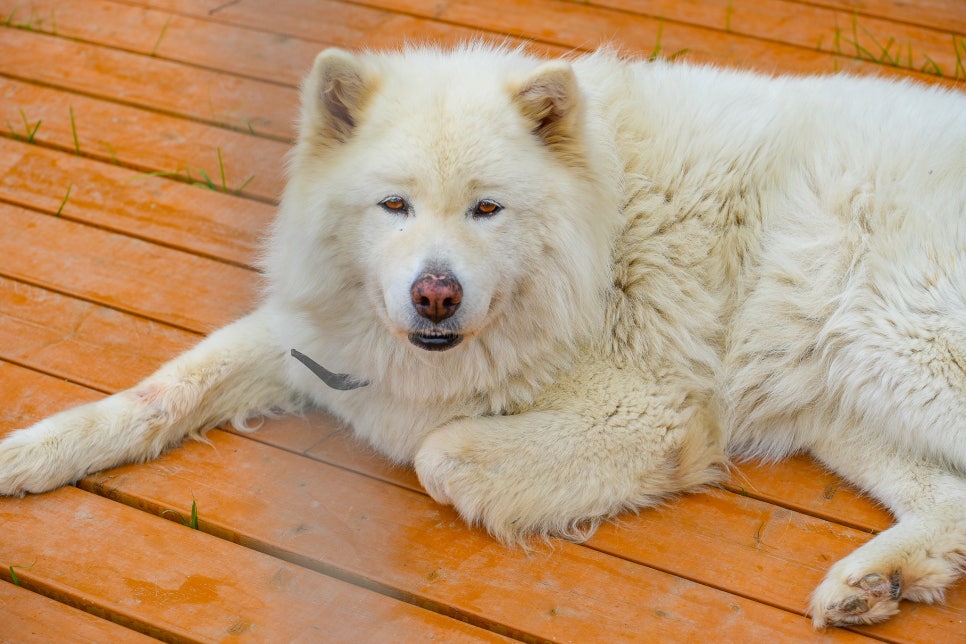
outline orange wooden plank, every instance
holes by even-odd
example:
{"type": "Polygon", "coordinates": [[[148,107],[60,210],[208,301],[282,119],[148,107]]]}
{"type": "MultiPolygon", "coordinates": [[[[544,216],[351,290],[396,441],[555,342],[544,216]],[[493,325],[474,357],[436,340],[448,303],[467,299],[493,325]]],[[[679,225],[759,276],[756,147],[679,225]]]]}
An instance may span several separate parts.
{"type": "Polygon", "coordinates": [[[837,476],[825,470],[812,459],[806,456],[795,456],[776,464],[746,463],[736,466],[728,486],[736,492],[782,505],[798,511],[828,519],[866,531],[881,531],[889,527],[894,521],[889,512],[844,482],[837,476]]]}
{"type": "MultiPolygon", "coordinates": [[[[55,29],[58,36],[77,39],[192,65],[198,65],[297,87],[305,71],[309,69],[316,54],[328,43],[324,28],[311,40],[280,37],[264,30],[234,26],[153,9],[102,0],[0,0],[0,16],[14,15],[13,23],[38,31],[50,33],[55,29]]],[[[328,22],[334,26],[345,24],[344,14],[354,12],[351,7],[332,5],[328,22]]],[[[356,29],[339,29],[343,36],[358,41],[364,33],[365,24],[356,29]]]]}
{"type": "MultiPolygon", "coordinates": [[[[886,64],[953,77],[963,78],[962,59],[966,52],[966,37],[962,41],[959,57],[952,27],[948,23],[930,28],[864,14],[783,0],[760,0],[741,2],[730,0],[704,0],[700,2],[679,2],[672,0],[593,0],[592,5],[617,9],[639,15],[714,29],[762,40],[789,44],[811,50],[819,50],[862,60],[874,60],[886,64]]],[[[958,19],[966,24],[966,7],[961,4],[958,19]]]]}
{"type": "MultiPolygon", "coordinates": [[[[186,181],[202,181],[205,174],[222,189],[221,170],[225,172],[225,185],[231,194],[241,189],[243,195],[269,201],[277,199],[283,188],[284,155],[290,149],[288,144],[150,111],[0,77],[0,94],[5,98],[0,104],[0,133],[25,141],[28,127],[34,133],[33,142],[64,151],[76,152],[74,133],[83,156],[128,167],[143,173],[158,172],[186,181]]],[[[131,179],[130,191],[145,185],[142,179],[131,179]]],[[[234,207],[243,213],[258,207],[238,204],[234,207]]]]}
{"type": "MultiPolygon", "coordinates": [[[[801,1],[793,0],[789,2],[769,3],[763,5],[777,12],[796,13],[798,5],[812,6],[857,15],[962,34],[966,33],[966,17],[963,12],[963,4],[958,0],[922,0],[912,3],[907,0],[819,0],[801,1]]],[[[697,26],[721,28],[726,24],[728,3],[721,0],[695,0],[668,4],[666,0],[563,0],[577,4],[593,6],[619,6],[631,11],[656,17],[660,15],[697,26]]],[[[218,0],[118,0],[141,5],[145,4],[171,10],[209,16],[215,19],[232,19],[246,14],[246,10],[230,13],[231,4],[218,0]]],[[[370,11],[369,23],[364,23],[361,13],[346,18],[346,28],[351,30],[355,22],[368,26],[367,33],[380,28],[377,11],[370,11]]],[[[731,0],[732,8],[751,9],[759,0],[731,0]]],[[[388,2],[381,5],[388,12],[407,10],[407,5],[401,2],[388,2]]],[[[290,13],[292,26],[297,29],[297,12],[289,10],[285,4],[278,7],[279,13],[290,13]]],[[[365,10],[368,0],[342,0],[365,10]]],[[[351,32],[356,38],[355,42],[363,42],[365,35],[351,32]]],[[[521,7],[537,3],[519,2],[521,7]]],[[[303,14],[307,20],[313,14],[303,14]]]]}
{"type": "MultiPolygon", "coordinates": [[[[184,513],[192,497],[196,500],[204,530],[269,554],[421,603],[444,606],[472,623],[503,624],[511,635],[595,641],[632,638],[690,639],[700,634],[708,623],[715,623],[723,638],[767,639],[812,636],[807,619],[571,544],[557,543],[549,550],[529,553],[503,548],[482,532],[466,527],[450,509],[438,506],[428,497],[215,430],[209,436],[214,447],[191,443],[147,465],[124,467],[88,478],[84,487],[155,514],[169,507],[184,513]],[[620,586],[620,597],[610,591],[620,586]]],[[[831,631],[824,636],[835,639],[851,637],[844,631],[831,631]]]]}
{"type": "Polygon", "coordinates": [[[103,394],[80,386],[62,379],[53,378],[7,362],[0,360],[0,394],[3,398],[4,404],[0,405],[0,436],[8,431],[26,426],[64,408],[100,399],[103,394]]]}
{"type": "Polygon", "coordinates": [[[124,168],[54,151],[35,145],[0,138],[0,200],[52,214],[59,212],[62,219],[82,222],[167,246],[245,266],[251,266],[255,261],[261,237],[274,215],[274,207],[158,177],[147,176],[124,168]]]}
{"type": "Polygon", "coordinates": [[[966,15],[963,4],[960,0],[917,0],[913,3],[906,0],[816,0],[814,4],[870,16],[882,17],[911,24],[916,24],[966,34],[966,15]]]}
{"type": "MultiPolygon", "coordinates": [[[[431,17],[423,18],[336,0],[320,0],[307,4],[294,5],[290,2],[253,5],[249,3],[201,2],[194,0],[110,0],[116,2],[145,6],[192,16],[210,22],[270,31],[280,37],[285,36],[322,44],[354,48],[368,47],[380,49],[397,47],[409,43],[417,42],[453,45],[477,38],[495,43],[524,44],[527,39],[489,33],[479,30],[473,25],[459,25],[439,22],[431,17]]],[[[569,51],[571,47],[537,44],[530,48],[540,55],[560,55],[569,51]]]]}
{"type": "Polygon", "coordinates": [[[0,277],[0,358],[98,389],[111,392],[131,386],[154,371],[166,360],[170,359],[196,342],[200,336],[131,315],[18,282],[0,277]]]}
{"type": "Polygon", "coordinates": [[[156,641],[141,634],[45,597],[8,583],[0,583],[0,622],[2,629],[0,640],[22,644],[48,644],[69,637],[72,642],[98,644],[106,642],[136,644],[156,641]]]}
{"type": "Polygon", "coordinates": [[[252,307],[255,297],[256,275],[251,271],[47,215],[43,215],[0,203],[0,224],[5,232],[0,237],[0,274],[101,302],[117,308],[196,331],[210,331],[235,319],[252,307]]]}
{"type": "Polygon", "coordinates": [[[118,101],[171,114],[179,114],[193,120],[246,132],[253,131],[288,142],[293,135],[292,124],[297,113],[298,92],[295,88],[186,65],[151,57],[89,44],[31,31],[6,28],[3,32],[3,54],[0,58],[0,73],[16,79],[34,82],[98,97],[109,95],[118,101]]]}
{"type": "MultiPolygon", "coordinates": [[[[532,37],[544,42],[581,48],[593,48],[607,42],[617,43],[622,50],[645,55],[658,51],[664,56],[685,53],[688,60],[773,73],[784,72],[809,73],[840,71],[893,76],[933,77],[917,73],[797,46],[745,37],[736,34],[643,16],[634,16],[622,11],[606,11],[582,3],[560,2],[537,3],[503,0],[482,4],[466,0],[363,0],[361,4],[393,11],[404,11],[420,16],[523,37],[532,37]]],[[[242,3],[247,11],[252,11],[253,4],[266,11],[269,0],[242,3]]],[[[312,0],[298,0],[304,6],[310,5],[312,0]]]]}
{"type": "Polygon", "coordinates": [[[17,571],[23,586],[156,637],[194,641],[221,641],[227,638],[278,641],[324,638],[328,641],[384,641],[417,637],[465,642],[501,640],[497,635],[241,547],[68,486],[42,497],[0,498],[0,530],[20,537],[0,543],[0,562],[5,566],[30,559],[32,566],[17,571]]]}

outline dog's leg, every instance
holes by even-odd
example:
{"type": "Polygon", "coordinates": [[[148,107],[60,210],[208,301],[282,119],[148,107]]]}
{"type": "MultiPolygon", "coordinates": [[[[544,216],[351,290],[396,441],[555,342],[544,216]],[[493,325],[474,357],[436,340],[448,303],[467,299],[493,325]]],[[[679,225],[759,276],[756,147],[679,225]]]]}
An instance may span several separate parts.
{"type": "Polygon", "coordinates": [[[961,574],[966,563],[966,479],[952,470],[901,452],[870,453],[870,447],[839,442],[812,450],[818,458],[885,504],[898,518],[897,524],[883,532],[832,567],[812,598],[811,614],[816,627],[877,622],[897,613],[900,598],[929,603],[942,600],[945,589],[961,574]]]}
{"type": "Polygon", "coordinates": [[[261,309],[210,335],[195,348],[162,366],[157,372],[134,387],[99,401],[62,412],[9,435],[0,444],[0,493],[10,495],[45,491],[77,480],[91,472],[126,463],[148,460],[190,435],[197,436],[224,420],[244,421],[248,416],[276,408],[292,408],[294,401],[282,378],[285,351],[274,344],[270,330],[270,314],[261,309]]]}
{"type": "Polygon", "coordinates": [[[622,511],[650,505],[667,496],[721,479],[722,453],[713,423],[703,407],[684,394],[673,394],[625,369],[581,368],[568,381],[563,377],[535,408],[518,414],[458,419],[439,428],[426,438],[414,461],[421,482],[437,501],[454,505],[468,523],[479,524],[504,543],[520,543],[530,536],[556,536],[574,540],[588,539],[600,522],[622,511]]]}

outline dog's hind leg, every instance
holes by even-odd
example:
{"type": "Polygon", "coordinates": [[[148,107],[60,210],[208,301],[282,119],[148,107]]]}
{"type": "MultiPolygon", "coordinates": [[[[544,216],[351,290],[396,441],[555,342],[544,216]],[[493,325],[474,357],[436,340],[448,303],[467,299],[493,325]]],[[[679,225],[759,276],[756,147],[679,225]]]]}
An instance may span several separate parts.
{"type": "Polygon", "coordinates": [[[194,348],[162,366],[158,371],[134,387],[101,400],[56,414],[29,427],[12,433],[0,442],[0,494],[15,495],[31,492],[42,492],[77,480],[91,472],[122,464],[150,459],[189,436],[197,436],[225,420],[244,421],[248,416],[274,409],[294,408],[292,396],[283,379],[283,362],[287,354],[272,341],[270,311],[261,309],[210,335],[194,348]]]}
{"type": "Polygon", "coordinates": [[[896,613],[900,599],[930,603],[942,600],[946,588],[961,575],[966,564],[966,479],[962,474],[933,462],[892,449],[876,451],[873,446],[830,440],[826,445],[813,448],[813,453],[827,465],[861,487],[888,507],[898,519],[897,524],[883,532],[832,567],[812,596],[811,615],[817,627],[878,622],[896,613]]]}

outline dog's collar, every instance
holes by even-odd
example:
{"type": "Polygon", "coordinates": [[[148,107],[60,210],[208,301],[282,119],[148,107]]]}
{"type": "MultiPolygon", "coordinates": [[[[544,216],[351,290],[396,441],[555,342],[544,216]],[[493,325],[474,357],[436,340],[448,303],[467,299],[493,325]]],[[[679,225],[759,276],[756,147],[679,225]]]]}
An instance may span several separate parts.
{"type": "Polygon", "coordinates": [[[291,355],[304,365],[325,383],[329,387],[336,390],[345,391],[356,389],[368,385],[367,381],[359,381],[349,374],[334,373],[326,369],[310,358],[297,350],[293,348],[291,351],[291,355]]]}

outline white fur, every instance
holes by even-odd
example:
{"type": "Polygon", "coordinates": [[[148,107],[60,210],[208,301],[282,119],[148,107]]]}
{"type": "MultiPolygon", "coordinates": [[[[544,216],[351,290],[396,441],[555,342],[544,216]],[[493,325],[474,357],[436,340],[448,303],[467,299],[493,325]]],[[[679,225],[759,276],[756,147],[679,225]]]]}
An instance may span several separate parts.
{"type": "Polygon", "coordinates": [[[0,493],[45,491],[103,467],[146,458],[223,420],[312,403],[329,409],[390,458],[414,464],[428,492],[508,543],[536,534],[584,538],[605,518],[720,479],[727,458],[779,457],[805,449],[894,510],[898,524],[834,566],[812,598],[815,625],[873,622],[897,612],[899,598],[934,602],[962,571],[966,547],[966,98],[916,85],[846,77],[772,78],[692,66],[622,61],[608,53],[546,64],[518,52],[470,46],[451,52],[423,48],[388,54],[321,53],[305,84],[300,139],[291,156],[290,181],[263,260],[268,284],[261,309],[219,332],[133,389],[53,417],[0,442],[0,493]],[[459,311],[439,326],[463,334],[460,344],[434,353],[410,343],[409,334],[426,326],[411,303],[410,286],[428,268],[450,271],[463,286],[459,311]],[[286,354],[292,347],[368,386],[335,392],[286,354]],[[491,218],[472,214],[484,198],[504,208],[491,218]],[[406,200],[404,214],[379,206],[390,195],[406,200]]]}

